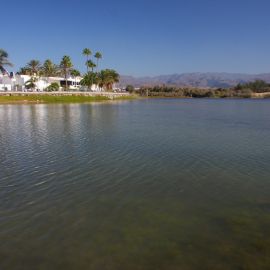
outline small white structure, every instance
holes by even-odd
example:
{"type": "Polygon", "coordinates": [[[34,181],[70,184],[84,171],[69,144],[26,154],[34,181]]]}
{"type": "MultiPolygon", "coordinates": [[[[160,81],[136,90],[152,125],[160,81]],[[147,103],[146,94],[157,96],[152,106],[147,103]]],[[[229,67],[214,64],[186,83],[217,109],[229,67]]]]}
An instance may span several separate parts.
{"type": "Polygon", "coordinates": [[[14,79],[13,79],[7,75],[1,75],[0,73],[0,91],[11,91],[15,88],[13,88],[14,83],[14,79]]]}

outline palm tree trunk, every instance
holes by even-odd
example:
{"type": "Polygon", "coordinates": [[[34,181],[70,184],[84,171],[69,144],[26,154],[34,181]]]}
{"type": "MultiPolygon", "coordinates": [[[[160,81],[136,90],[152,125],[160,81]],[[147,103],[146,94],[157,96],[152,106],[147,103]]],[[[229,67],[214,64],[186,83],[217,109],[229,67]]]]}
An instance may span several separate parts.
{"type": "Polygon", "coordinates": [[[94,68],[92,68],[91,82],[91,89],[92,91],[93,81],[94,68]]]}
{"type": "Polygon", "coordinates": [[[67,76],[67,71],[65,71],[65,90],[66,92],[68,87],[67,76]]]}
{"type": "MultiPolygon", "coordinates": [[[[87,69],[87,75],[89,75],[89,70],[88,63],[89,59],[87,55],[87,63],[86,61],[87,65],[86,63],[87,69]]],[[[88,87],[88,92],[90,90],[90,86],[88,85],[87,89],[88,87]]]]}
{"type": "Polygon", "coordinates": [[[97,59],[96,71],[98,74],[98,68],[99,60],[97,59]]]}

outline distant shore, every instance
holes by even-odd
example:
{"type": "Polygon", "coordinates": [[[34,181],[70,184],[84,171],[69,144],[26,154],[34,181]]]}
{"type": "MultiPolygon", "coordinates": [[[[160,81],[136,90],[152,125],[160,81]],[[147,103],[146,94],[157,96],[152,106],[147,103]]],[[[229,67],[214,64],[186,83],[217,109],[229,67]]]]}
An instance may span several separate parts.
{"type": "MultiPolygon", "coordinates": [[[[80,92],[76,91],[72,92],[62,92],[56,91],[58,92],[0,92],[0,104],[38,104],[61,103],[84,103],[105,101],[120,100],[129,100],[141,98],[205,98],[223,98],[219,97],[206,96],[200,97],[201,96],[193,97],[181,96],[177,93],[171,92],[172,93],[158,92],[150,92],[149,96],[143,95],[133,94],[127,93],[105,92],[80,92]]],[[[265,93],[253,93],[248,96],[239,96],[225,97],[228,98],[242,98],[261,99],[270,97],[270,92],[265,93]]]]}
{"type": "Polygon", "coordinates": [[[154,98],[152,99],[159,98],[166,98],[171,99],[169,98],[184,99],[190,99],[188,98],[195,99],[201,98],[208,99],[206,98],[217,99],[225,98],[228,99],[237,99],[237,98],[241,99],[245,98],[246,99],[265,99],[270,98],[270,92],[264,93],[253,93],[249,95],[230,96],[220,96],[222,97],[216,96],[198,96],[194,97],[190,96],[186,96],[178,95],[178,93],[157,93],[153,92],[147,96],[144,95],[143,97],[154,98]]]}
{"type": "Polygon", "coordinates": [[[138,96],[127,93],[102,92],[79,92],[74,92],[0,92],[0,104],[27,104],[32,103],[36,104],[41,103],[82,103],[102,101],[117,100],[123,100],[134,99],[138,96]]]}
{"type": "Polygon", "coordinates": [[[170,86],[162,85],[164,86],[142,87],[138,91],[141,96],[156,97],[186,98],[270,98],[270,84],[263,81],[255,80],[257,81],[244,84],[239,84],[232,88],[204,88],[182,87],[170,86]]]}

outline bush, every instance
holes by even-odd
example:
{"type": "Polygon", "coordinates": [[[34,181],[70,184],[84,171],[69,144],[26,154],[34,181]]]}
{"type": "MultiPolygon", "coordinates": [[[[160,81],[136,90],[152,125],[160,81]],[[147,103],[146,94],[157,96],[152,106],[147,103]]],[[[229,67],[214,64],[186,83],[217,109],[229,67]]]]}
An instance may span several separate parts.
{"type": "Polygon", "coordinates": [[[127,85],[126,90],[126,91],[130,93],[134,93],[135,91],[135,89],[133,85],[127,85]]]}
{"type": "Polygon", "coordinates": [[[60,86],[59,85],[58,83],[54,82],[55,83],[51,83],[46,89],[46,91],[50,92],[53,91],[59,91],[60,86]]]}
{"type": "Polygon", "coordinates": [[[239,91],[247,89],[250,89],[252,92],[259,93],[269,92],[270,90],[270,85],[264,81],[262,80],[256,80],[256,81],[243,84],[238,84],[234,89],[234,90],[239,91]]]}
{"type": "Polygon", "coordinates": [[[240,97],[245,98],[251,98],[252,96],[253,91],[250,89],[242,89],[239,94],[240,97]]]}

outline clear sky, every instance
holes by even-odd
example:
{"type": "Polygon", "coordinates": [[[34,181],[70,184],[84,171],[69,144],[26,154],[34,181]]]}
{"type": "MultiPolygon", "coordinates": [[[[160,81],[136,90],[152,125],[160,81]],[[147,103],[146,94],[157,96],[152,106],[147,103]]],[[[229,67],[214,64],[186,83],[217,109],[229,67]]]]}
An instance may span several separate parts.
{"type": "Polygon", "coordinates": [[[99,50],[103,53],[102,68],[114,68],[121,74],[138,76],[193,72],[216,72],[257,73],[270,72],[270,0],[119,0],[23,0],[12,0],[1,3],[1,19],[0,48],[7,50],[16,69],[24,65],[31,59],[38,59],[42,61],[49,58],[56,62],[60,61],[61,57],[66,54],[71,56],[75,66],[82,71],[84,70],[84,59],[81,54],[82,48],[89,47],[94,51],[99,50]]]}

